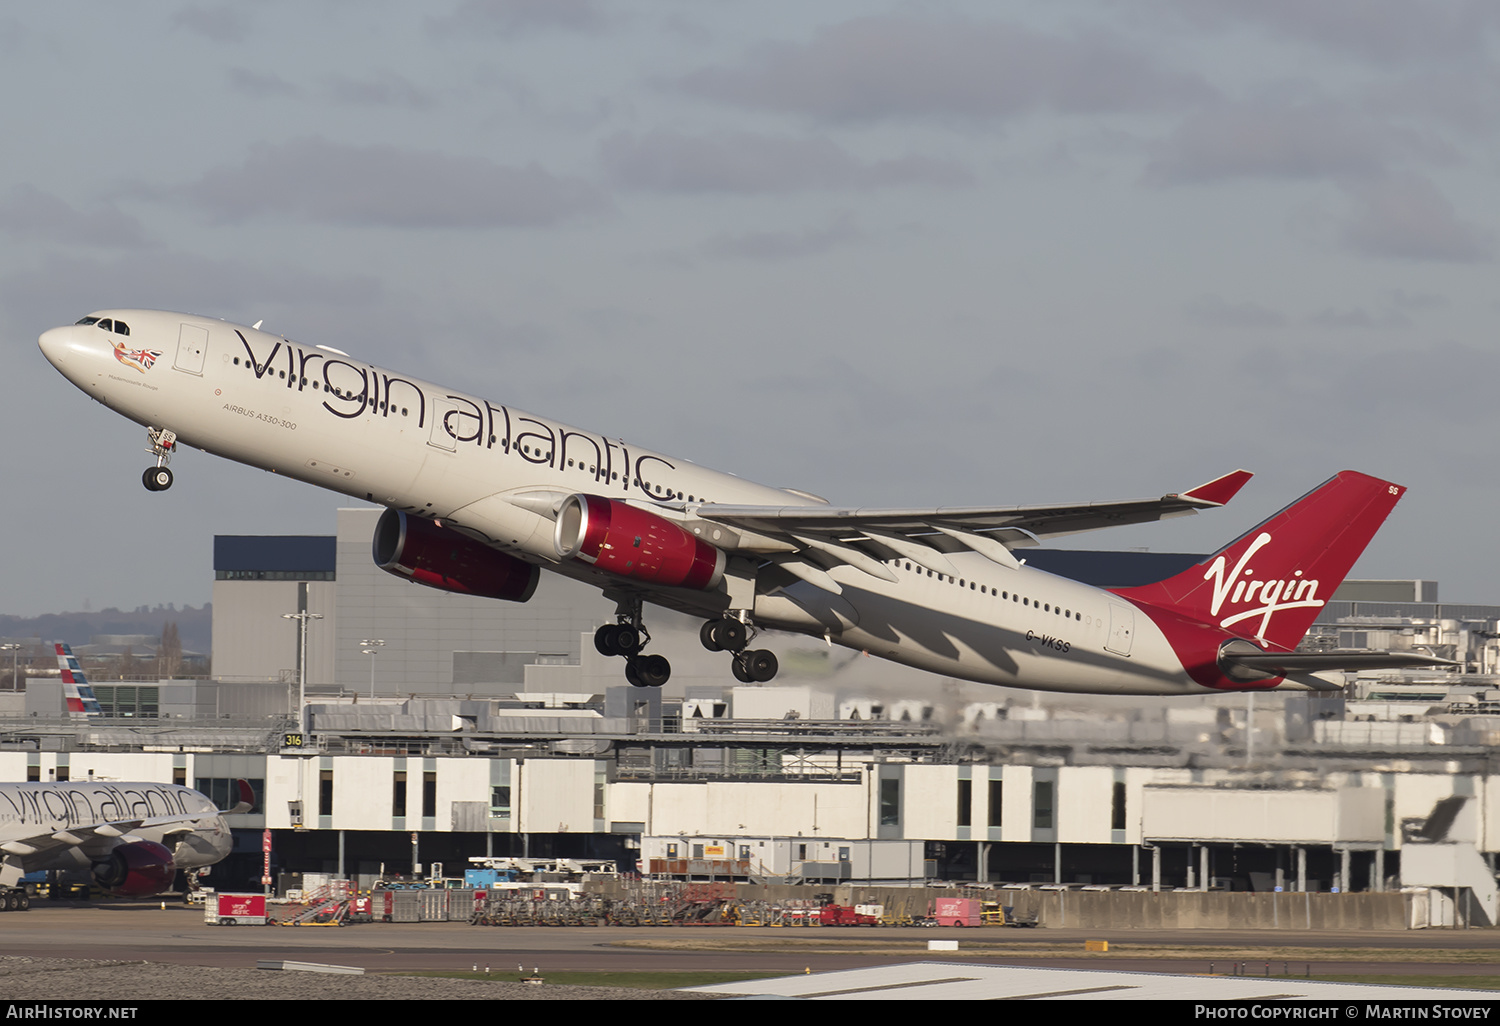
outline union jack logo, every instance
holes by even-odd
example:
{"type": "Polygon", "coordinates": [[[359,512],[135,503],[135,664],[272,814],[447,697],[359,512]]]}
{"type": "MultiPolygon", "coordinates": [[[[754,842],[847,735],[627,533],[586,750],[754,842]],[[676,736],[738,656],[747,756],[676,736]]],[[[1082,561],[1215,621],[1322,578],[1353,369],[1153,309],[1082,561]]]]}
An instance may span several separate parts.
{"type": "Polygon", "coordinates": [[[143,349],[129,349],[120,343],[114,343],[114,353],[118,361],[134,368],[143,373],[150,369],[158,358],[162,356],[162,351],[143,349]]]}

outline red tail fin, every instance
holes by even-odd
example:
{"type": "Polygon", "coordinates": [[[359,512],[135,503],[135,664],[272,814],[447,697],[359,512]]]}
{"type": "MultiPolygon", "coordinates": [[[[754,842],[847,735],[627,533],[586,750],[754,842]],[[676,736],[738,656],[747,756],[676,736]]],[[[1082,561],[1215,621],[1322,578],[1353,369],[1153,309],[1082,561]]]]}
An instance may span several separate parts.
{"type": "Polygon", "coordinates": [[[1164,582],[1116,591],[1134,602],[1160,608],[1289,650],[1297,645],[1406,489],[1354,471],[1343,471],[1196,566],[1164,582]]]}

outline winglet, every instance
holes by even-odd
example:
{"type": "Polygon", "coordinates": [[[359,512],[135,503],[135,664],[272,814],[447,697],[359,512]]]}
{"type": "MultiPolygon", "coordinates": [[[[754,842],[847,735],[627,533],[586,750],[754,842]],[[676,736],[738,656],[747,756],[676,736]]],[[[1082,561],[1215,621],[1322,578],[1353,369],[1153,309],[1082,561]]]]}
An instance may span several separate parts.
{"type": "Polygon", "coordinates": [[[1227,504],[1252,477],[1252,473],[1241,469],[1222,476],[1182,493],[1181,497],[1207,505],[1220,506],[1227,504]]]}

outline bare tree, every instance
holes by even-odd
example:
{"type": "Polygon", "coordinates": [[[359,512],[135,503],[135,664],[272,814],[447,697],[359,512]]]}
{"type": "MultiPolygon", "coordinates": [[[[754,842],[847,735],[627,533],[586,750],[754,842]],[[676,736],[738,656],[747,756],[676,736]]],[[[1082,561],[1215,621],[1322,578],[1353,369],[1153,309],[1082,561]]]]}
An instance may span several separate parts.
{"type": "Polygon", "coordinates": [[[159,653],[159,673],[162,678],[173,678],[180,672],[182,664],[182,649],[176,621],[165,622],[162,632],[159,653]]]}

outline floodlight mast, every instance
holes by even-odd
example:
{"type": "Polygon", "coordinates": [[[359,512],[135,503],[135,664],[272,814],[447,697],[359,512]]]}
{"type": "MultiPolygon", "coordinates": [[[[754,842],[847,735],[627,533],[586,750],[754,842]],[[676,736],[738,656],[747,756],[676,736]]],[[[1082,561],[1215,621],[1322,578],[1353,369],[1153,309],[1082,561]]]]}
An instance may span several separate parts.
{"type": "Polygon", "coordinates": [[[286,619],[294,619],[300,621],[298,725],[298,730],[305,744],[307,731],[305,693],[306,677],[307,630],[308,621],[324,618],[321,614],[302,611],[295,613],[281,614],[286,619]]]}
{"type": "Polygon", "coordinates": [[[365,639],[360,642],[362,647],[361,652],[370,656],[370,697],[373,702],[375,696],[375,657],[379,652],[379,648],[385,645],[385,639],[365,639]]]}

